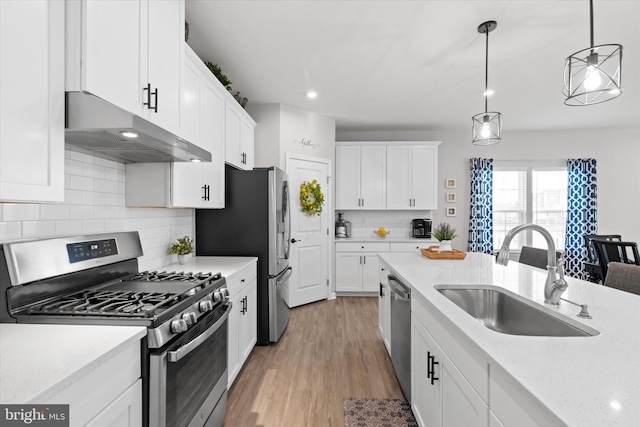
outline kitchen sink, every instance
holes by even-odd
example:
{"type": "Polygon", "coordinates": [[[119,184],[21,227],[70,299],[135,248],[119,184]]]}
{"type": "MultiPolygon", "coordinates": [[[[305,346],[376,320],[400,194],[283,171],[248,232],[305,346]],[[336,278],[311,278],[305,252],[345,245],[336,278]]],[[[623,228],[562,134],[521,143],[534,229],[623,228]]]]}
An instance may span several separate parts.
{"type": "Polygon", "coordinates": [[[519,296],[505,291],[501,288],[487,285],[475,286],[437,285],[435,289],[489,329],[500,333],[514,335],[567,337],[590,336],[599,335],[599,332],[594,329],[581,325],[576,321],[538,307],[519,296]]]}

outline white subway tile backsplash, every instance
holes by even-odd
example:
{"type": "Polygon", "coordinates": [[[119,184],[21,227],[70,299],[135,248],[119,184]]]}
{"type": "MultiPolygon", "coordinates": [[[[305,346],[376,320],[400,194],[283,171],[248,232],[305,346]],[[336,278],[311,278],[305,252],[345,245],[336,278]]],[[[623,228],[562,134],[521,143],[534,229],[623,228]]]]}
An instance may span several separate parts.
{"type": "Polygon", "coordinates": [[[84,204],[86,205],[101,206],[106,204],[106,193],[99,193],[91,191],[92,192],[84,192],[84,204]]]}
{"type": "Polygon", "coordinates": [[[40,220],[66,220],[70,219],[70,205],[62,204],[42,204],[41,209],[40,220]]]}
{"type": "Polygon", "coordinates": [[[83,176],[83,167],[86,163],[81,162],[81,161],[69,159],[65,159],[65,174],[72,175],[83,176]]]}
{"type": "Polygon", "coordinates": [[[86,205],[80,205],[76,206],[70,206],[70,219],[90,219],[94,218],[94,206],[86,205]]]}
{"type": "Polygon", "coordinates": [[[55,222],[56,232],[56,236],[73,235],[77,235],[82,234],[83,230],[82,225],[82,221],[74,220],[61,220],[55,222]]]}
{"type": "Polygon", "coordinates": [[[105,170],[104,166],[97,165],[95,164],[91,164],[85,163],[83,166],[83,174],[84,176],[98,179],[104,179],[105,175],[105,170]]]}
{"type": "Polygon", "coordinates": [[[94,211],[94,215],[96,219],[114,218],[115,216],[115,208],[111,206],[98,206],[100,207],[95,207],[94,211]]]}
{"type": "Polygon", "coordinates": [[[109,169],[115,169],[116,167],[116,162],[111,160],[104,159],[96,157],[93,162],[97,165],[102,166],[109,169]]]}
{"type": "Polygon", "coordinates": [[[40,219],[40,204],[3,204],[3,221],[15,221],[36,220],[40,219]]]}
{"type": "Polygon", "coordinates": [[[168,254],[168,248],[178,238],[186,235],[193,237],[195,217],[195,209],[129,208],[125,206],[126,175],[124,164],[98,158],[82,153],[65,150],[65,199],[63,203],[55,204],[0,204],[0,242],[4,242],[25,239],[35,239],[69,235],[88,234],[119,231],[140,231],[141,240],[145,254],[140,260],[139,269],[153,270],[176,261],[176,257],[168,254]]]}
{"type": "Polygon", "coordinates": [[[84,163],[88,163],[92,164],[95,163],[96,158],[93,156],[86,154],[69,150],[65,150],[65,157],[71,159],[79,161],[84,163]]]}
{"type": "Polygon", "coordinates": [[[124,225],[124,221],[126,221],[122,218],[112,218],[110,219],[105,219],[105,232],[123,231],[125,230],[124,225]]]}
{"type": "Polygon", "coordinates": [[[0,222],[0,241],[4,242],[9,241],[16,240],[20,240],[22,237],[22,222],[0,222]]]}
{"type": "Polygon", "coordinates": [[[74,190],[69,189],[65,190],[65,195],[64,202],[65,204],[74,205],[80,205],[84,203],[84,196],[85,192],[78,190],[74,190]]]}
{"type": "Polygon", "coordinates": [[[93,233],[103,233],[105,230],[105,221],[102,219],[90,219],[82,221],[82,228],[84,234],[93,233]]]}
{"type": "Polygon", "coordinates": [[[51,237],[55,236],[55,221],[22,221],[22,239],[35,239],[51,237]]]}
{"type": "Polygon", "coordinates": [[[94,186],[94,191],[104,193],[116,193],[116,182],[102,179],[95,179],[94,186]]]}
{"type": "Polygon", "coordinates": [[[94,179],[92,178],[81,176],[69,175],[69,184],[68,188],[75,190],[94,191],[94,179]]]}

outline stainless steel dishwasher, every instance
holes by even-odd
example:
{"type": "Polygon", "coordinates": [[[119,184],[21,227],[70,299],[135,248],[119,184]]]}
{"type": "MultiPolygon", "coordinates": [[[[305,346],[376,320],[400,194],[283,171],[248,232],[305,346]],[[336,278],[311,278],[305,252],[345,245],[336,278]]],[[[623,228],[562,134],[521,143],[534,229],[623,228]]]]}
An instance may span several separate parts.
{"type": "Polygon", "coordinates": [[[407,401],[411,404],[411,289],[405,285],[395,276],[389,275],[388,279],[391,292],[391,357],[398,380],[407,401]]]}

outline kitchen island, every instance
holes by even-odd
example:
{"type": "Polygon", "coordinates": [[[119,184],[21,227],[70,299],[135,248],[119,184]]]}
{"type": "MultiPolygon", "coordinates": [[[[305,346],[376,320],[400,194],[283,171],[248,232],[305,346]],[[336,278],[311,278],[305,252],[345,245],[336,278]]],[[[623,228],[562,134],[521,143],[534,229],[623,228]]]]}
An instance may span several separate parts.
{"type": "MultiPolygon", "coordinates": [[[[490,426],[557,425],[582,426],[640,426],[640,297],[580,280],[567,278],[568,288],[562,297],[588,306],[593,319],[576,318],[580,308],[563,301],[557,308],[544,304],[544,287],[546,271],[514,262],[506,266],[496,264],[493,257],[485,254],[469,253],[464,260],[431,260],[418,253],[379,253],[380,259],[401,281],[412,288],[412,314],[427,317],[444,328],[447,334],[439,334],[445,344],[440,343],[458,372],[462,374],[460,383],[469,385],[484,406],[486,415],[480,414],[490,426]],[[572,337],[524,336],[503,334],[489,329],[433,288],[437,285],[494,285],[521,296],[547,311],[566,316],[568,322],[600,332],[594,336],[572,337]]],[[[415,387],[429,388],[429,381],[412,373],[415,387]]]]}

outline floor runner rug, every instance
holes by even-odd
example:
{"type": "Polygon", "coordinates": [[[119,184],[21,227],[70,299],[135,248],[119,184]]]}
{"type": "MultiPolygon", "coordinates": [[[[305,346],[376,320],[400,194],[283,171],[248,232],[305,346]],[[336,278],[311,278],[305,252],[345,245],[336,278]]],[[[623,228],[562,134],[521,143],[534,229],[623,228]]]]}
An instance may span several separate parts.
{"type": "Polygon", "coordinates": [[[363,398],[344,398],[344,423],[345,427],[418,427],[407,400],[402,399],[385,399],[363,398]]]}

